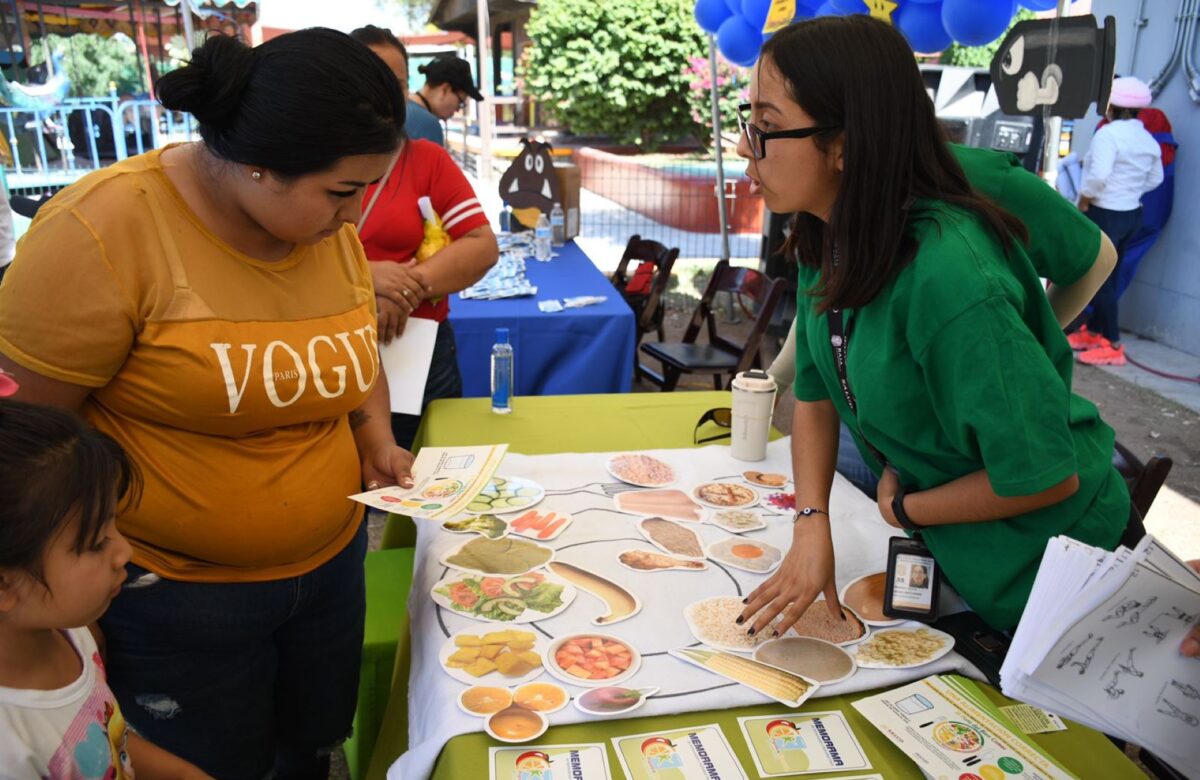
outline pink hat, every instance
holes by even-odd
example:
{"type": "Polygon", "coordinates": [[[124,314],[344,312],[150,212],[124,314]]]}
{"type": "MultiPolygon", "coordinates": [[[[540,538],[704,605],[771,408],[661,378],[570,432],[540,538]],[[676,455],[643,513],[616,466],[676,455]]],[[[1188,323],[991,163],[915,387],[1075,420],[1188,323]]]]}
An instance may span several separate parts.
{"type": "Polygon", "coordinates": [[[1144,108],[1149,106],[1152,100],[1152,95],[1149,87],[1142,81],[1134,77],[1122,77],[1113,80],[1110,99],[1110,105],[1123,108],[1144,108]]]}

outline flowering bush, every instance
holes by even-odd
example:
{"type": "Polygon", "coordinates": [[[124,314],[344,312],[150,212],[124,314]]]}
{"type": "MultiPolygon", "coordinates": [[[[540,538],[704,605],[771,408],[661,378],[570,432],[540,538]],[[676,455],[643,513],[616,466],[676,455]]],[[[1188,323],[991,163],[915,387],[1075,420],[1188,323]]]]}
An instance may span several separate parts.
{"type": "MultiPolygon", "coordinates": [[[[711,98],[710,93],[712,85],[711,71],[707,57],[689,57],[683,72],[689,82],[688,101],[691,117],[695,123],[697,137],[707,147],[711,142],[711,98]]],[[[717,84],[722,134],[736,136],[738,131],[737,116],[737,105],[749,101],[749,75],[747,70],[730,64],[723,59],[718,57],[717,84]]]]}

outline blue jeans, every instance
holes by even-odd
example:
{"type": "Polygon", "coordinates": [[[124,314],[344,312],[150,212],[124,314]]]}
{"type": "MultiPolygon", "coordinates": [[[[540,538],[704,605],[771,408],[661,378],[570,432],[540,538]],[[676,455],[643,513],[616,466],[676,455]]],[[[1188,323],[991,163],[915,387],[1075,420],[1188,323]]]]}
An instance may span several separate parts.
{"type": "MultiPolygon", "coordinates": [[[[430,402],[443,398],[460,398],[463,394],[462,380],[457,360],[457,348],[453,329],[449,321],[443,321],[439,326],[436,337],[431,365],[425,388],[422,406],[422,411],[430,402]]],[[[401,447],[411,451],[421,419],[421,415],[392,414],[392,428],[397,444],[401,447]]],[[[389,381],[402,381],[401,378],[389,378],[389,381]]]]}
{"type": "Polygon", "coordinates": [[[308,574],[282,580],[248,583],[193,583],[161,579],[129,563],[127,583],[100,623],[107,640],[107,678],[130,725],[148,740],[192,762],[218,779],[259,780],[271,774],[282,779],[328,778],[330,753],[349,735],[356,703],[365,615],[364,558],[368,539],[365,522],[347,548],[308,574]]]}
{"type": "Polygon", "coordinates": [[[867,465],[860,452],[848,427],[845,423],[841,423],[839,429],[839,446],[836,467],[836,471],[844,477],[865,494],[873,500],[877,499],[877,488],[879,480],[867,465]]]}
{"type": "Polygon", "coordinates": [[[1110,275],[1095,295],[1091,303],[1092,311],[1087,320],[1088,330],[1100,334],[1112,342],[1118,342],[1120,338],[1118,315],[1118,306],[1120,267],[1128,244],[1142,224],[1142,208],[1129,211],[1114,211],[1091,205],[1085,213],[1111,240],[1117,250],[1117,262],[1110,275]]]}

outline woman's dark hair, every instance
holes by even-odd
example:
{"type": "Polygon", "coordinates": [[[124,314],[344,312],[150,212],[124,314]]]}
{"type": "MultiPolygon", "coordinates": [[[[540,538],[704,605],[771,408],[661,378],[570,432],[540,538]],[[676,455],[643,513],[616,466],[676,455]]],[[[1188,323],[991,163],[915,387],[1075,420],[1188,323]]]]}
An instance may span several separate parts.
{"type": "Polygon", "coordinates": [[[213,35],[193,52],[191,63],[160,78],[156,94],[165,108],[192,113],[199,122],[201,136],[209,150],[221,159],[265,168],[285,178],[325,171],[340,159],[351,155],[392,153],[397,147],[405,118],[405,101],[395,76],[378,56],[343,32],[316,27],[282,35],[252,49],[233,37],[213,35]]]}
{"type": "MultiPolygon", "coordinates": [[[[828,224],[812,214],[796,214],[785,250],[794,254],[802,264],[821,268],[821,283],[812,293],[820,299],[819,309],[860,307],[871,301],[914,256],[917,248],[907,229],[909,220],[923,218],[917,198],[935,199],[972,211],[993,231],[1007,252],[1014,236],[1025,242],[1028,234],[1022,222],[974,192],[947,145],[912,52],[903,36],[888,24],[864,15],[823,17],[795,24],[776,33],[763,47],[759,67],[775,67],[788,85],[792,96],[817,125],[841,128],[843,143],[843,175],[828,224]],[[835,251],[841,262],[832,262],[835,251]]],[[[812,137],[819,149],[829,150],[833,132],[812,137]]]]}
{"type": "Polygon", "coordinates": [[[409,57],[406,47],[390,30],[372,25],[367,25],[349,32],[350,37],[366,46],[392,46],[400,52],[407,64],[409,57]]]}
{"type": "Polygon", "coordinates": [[[137,502],[141,487],[140,474],[119,444],[105,434],[94,429],[74,413],[53,407],[6,400],[0,402],[0,569],[23,570],[41,580],[44,557],[55,536],[73,517],[79,520],[73,543],[74,552],[79,553],[96,544],[107,522],[125,502],[137,502]]]}

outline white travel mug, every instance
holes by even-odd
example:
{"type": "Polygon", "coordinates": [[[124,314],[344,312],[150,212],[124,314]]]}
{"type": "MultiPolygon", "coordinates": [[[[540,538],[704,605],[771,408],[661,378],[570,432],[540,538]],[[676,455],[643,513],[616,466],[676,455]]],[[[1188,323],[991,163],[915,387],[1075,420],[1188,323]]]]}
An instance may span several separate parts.
{"type": "Polygon", "coordinates": [[[755,369],[737,374],[732,383],[732,400],[731,454],[736,459],[746,461],[760,461],[766,458],[766,449],[773,412],[776,389],[775,381],[764,371],[755,369]]]}

